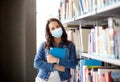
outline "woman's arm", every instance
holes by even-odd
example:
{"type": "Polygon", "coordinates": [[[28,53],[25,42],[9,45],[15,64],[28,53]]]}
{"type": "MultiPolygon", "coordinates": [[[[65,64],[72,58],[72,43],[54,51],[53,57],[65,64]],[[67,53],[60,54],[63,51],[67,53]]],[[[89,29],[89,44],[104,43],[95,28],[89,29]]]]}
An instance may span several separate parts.
{"type": "Polygon", "coordinates": [[[65,67],[63,66],[61,66],[57,64],[55,64],[54,67],[54,69],[59,71],[64,72],[65,71],[65,67]]]}
{"type": "Polygon", "coordinates": [[[47,56],[45,56],[45,52],[44,48],[45,50],[44,44],[43,42],[40,46],[38,51],[35,56],[34,61],[34,66],[36,69],[40,69],[44,70],[53,71],[54,69],[54,64],[52,63],[48,63],[45,57],[47,56]]]}

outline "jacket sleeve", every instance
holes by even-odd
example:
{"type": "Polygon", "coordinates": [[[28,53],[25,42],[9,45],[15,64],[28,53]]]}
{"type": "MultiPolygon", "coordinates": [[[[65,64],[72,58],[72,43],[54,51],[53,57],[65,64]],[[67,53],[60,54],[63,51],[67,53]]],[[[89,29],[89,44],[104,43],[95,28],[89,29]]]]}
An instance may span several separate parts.
{"type": "Polygon", "coordinates": [[[39,48],[35,56],[34,61],[34,68],[38,69],[39,70],[40,69],[49,71],[53,71],[54,65],[55,64],[49,63],[48,64],[46,59],[45,52],[45,48],[44,43],[42,43],[39,48]]]}
{"type": "Polygon", "coordinates": [[[71,68],[75,69],[77,64],[76,50],[75,45],[71,42],[70,42],[68,47],[69,51],[68,49],[69,53],[68,51],[69,55],[69,58],[67,59],[59,59],[59,65],[61,65],[67,68],[71,68]]]}

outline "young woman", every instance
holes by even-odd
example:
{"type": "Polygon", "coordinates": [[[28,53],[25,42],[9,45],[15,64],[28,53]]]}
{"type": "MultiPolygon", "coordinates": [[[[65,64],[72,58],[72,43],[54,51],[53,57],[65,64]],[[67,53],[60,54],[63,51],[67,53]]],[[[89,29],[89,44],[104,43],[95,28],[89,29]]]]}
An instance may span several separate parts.
{"type": "Polygon", "coordinates": [[[71,77],[70,69],[72,68],[75,69],[77,64],[76,53],[75,45],[74,45],[72,41],[68,41],[67,36],[67,34],[62,24],[58,19],[54,18],[50,18],[47,22],[46,27],[46,31],[45,35],[46,37],[46,41],[42,43],[41,44],[39,49],[35,56],[34,61],[34,67],[39,70],[38,71],[37,78],[36,76],[35,82],[67,82],[71,77]],[[59,58],[52,56],[53,55],[49,53],[51,47],[60,48],[66,48],[67,55],[66,58],[59,58]]]}

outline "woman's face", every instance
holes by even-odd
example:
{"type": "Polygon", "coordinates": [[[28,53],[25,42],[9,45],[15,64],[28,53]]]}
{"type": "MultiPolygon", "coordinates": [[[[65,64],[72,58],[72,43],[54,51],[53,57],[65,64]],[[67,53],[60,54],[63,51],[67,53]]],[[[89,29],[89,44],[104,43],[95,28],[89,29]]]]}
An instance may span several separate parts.
{"type": "Polygon", "coordinates": [[[61,38],[61,37],[63,33],[62,29],[56,21],[52,22],[49,24],[49,26],[50,32],[53,37],[57,38],[61,38]]]}
{"type": "Polygon", "coordinates": [[[49,27],[50,33],[55,30],[55,29],[60,28],[59,24],[55,21],[51,22],[50,21],[49,27]]]}

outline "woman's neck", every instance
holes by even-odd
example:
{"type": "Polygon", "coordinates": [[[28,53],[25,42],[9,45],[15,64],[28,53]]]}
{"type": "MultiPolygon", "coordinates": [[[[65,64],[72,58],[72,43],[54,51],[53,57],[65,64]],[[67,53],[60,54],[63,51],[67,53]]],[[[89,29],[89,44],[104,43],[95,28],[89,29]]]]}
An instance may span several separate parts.
{"type": "Polygon", "coordinates": [[[60,42],[61,42],[61,38],[54,38],[54,39],[56,46],[57,47],[58,47],[60,42]]]}

